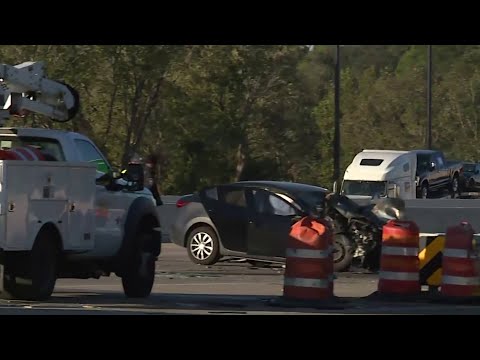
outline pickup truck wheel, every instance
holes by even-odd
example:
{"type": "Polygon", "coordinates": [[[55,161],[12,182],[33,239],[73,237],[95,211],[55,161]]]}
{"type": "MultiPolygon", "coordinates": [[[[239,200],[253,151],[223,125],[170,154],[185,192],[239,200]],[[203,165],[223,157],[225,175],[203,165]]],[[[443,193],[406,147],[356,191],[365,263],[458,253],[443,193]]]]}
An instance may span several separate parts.
{"type": "Polygon", "coordinates": [[[451,186],[451,197],[454,198],[455,198],[456,195],[460,193],[459,188],[459,181],[458,176],[456,176],[452,179],[451,186]]]}
{"type": "Polygon", "coordinates": [[[4,266],[3,285],[3,290],[1,297],[5,298],[37,301],[46,300],[51,297],[56,284],[57,274],[58,248],[50,237],[50,233],[45,231],[40,233],[37,238],[31,252],[23,252],[19,253],[11,252],[7,252],[4,266]]]}
{"type": "Polygon", "coordinates": [[[429,193],[428,185],[427,184],[423,184],[421,188],[420,194],[420,198],[425,199],[429,198],[428,197],[429,193]]]}
{"type": "Polygon", "coordinates": [[[137,238],[138,242],[136,248],[135,253],[127,265],[123,276],[122,277],[122,285],[126,296],[132,298],[144,298],[149,296],[152,290],[155,278],[155,268],[156,258],[152,253],[146,250],[148,243],[151,239],[151,235],[147,233],[141,233],[137,238]]]}

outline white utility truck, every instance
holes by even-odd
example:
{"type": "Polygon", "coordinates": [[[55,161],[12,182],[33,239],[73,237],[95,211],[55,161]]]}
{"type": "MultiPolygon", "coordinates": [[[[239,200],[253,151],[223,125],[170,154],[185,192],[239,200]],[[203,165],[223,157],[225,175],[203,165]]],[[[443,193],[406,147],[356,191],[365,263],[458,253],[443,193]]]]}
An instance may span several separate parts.
{"type": "Polygon", "coordinates": [[[48,299],[53,292],[57,278],[97,278],[114,274],[121,278],[124,292],[129,297],[147,297],[151,292],[155,276],[155,263],[161,251],[161,240],[160,223],[154,199],[150,191],[143,187],[143,168],[133,165],[123,178],[117,176],[100,150],[90,139],[78,133],[47,129],[2,127],[11,116],[23,116],[31,112],[42,114],[62,123],[74,117],[79,108],[79,98],[75,90],[66,84],[46,79],[42,62],[28,62],[14,66],[0,64],[0,152],[21,147],[31,147],[49,155],[50,161],[34,161],[0,160],[0,297],[17,299],[40,300],[48,299]]]}

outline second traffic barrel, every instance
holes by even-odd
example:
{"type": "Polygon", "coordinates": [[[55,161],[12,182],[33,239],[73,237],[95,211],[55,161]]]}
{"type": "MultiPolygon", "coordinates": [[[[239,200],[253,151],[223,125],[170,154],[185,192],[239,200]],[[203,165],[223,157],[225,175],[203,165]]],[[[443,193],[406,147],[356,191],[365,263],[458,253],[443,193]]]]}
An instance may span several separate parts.
{"type": "Polygon", "coordinates": [[[419,242],[419,229],[415,222],[411,221],[391,220],[383,227],[381,254],[378,288],[378,293],[385,294],[413,295],[421,293],[421,286],[419,276],[419,260],[418,256],[419,242]]]}
{"type": "Polygon", "coordinates": [[[305,217],[293,225],[291,229],[286,251],[286,260],[284,280],[284,298],[294,300],[306,300],[310,301],[321,300],[325,300],[333,297],[333,234],[327,222],[323,220],[319,220],[308,217],[305,217]]]}
{"type": "Polygon", "coordinates": [[[441,294],[448,297],[467,297],[476,296],[480,281],[477,257],[474,248],[474,231],[471,225],[466,222],[462,222],[461,224],[447,228],[445,247],[443,251],[442,264],[442,278],[440,290],[441,294]]]}

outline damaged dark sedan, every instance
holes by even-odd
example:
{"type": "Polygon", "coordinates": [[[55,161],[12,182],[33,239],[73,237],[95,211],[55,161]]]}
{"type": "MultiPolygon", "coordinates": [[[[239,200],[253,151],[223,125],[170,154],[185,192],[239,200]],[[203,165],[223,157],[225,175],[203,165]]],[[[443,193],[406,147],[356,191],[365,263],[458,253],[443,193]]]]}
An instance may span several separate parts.
{"type": "MultiPolygon", "coordinates": [[[[245,258],[251,260],[283,263],[285,259],[285,252],[291,225],[316,209],[323,208],[330,193],[326,188],[306,184],[272,181],[245,181],[236,183],[207,187],[196,193],[181,197],[177,202],[178,213],[170,232],[172,242],[186,248],[191,261],[198,264],[209,265],[215,264],[223,257],[245,258]]],[[[335,271],[347,270],[350,266],[357,250],[354,238],[359,231],[357,224],[354,232],[336,233],[333,254],[335,271]]],[[[334,205],[339,210],[336,214],[347,220],[342,224],[342,231],[351,223],[350,219],[370,214],[374,205],[360,206],[347,198],[340,195],[334,205]]],[[[362,244],[375,230],[370,226],[371,220],[365,230],[369,234],[361,235],[362,244]]],[[[381,234],[382,219],[377,228],[381,234]]],[[[378,237],[371,242],[379,242],[378,237]]]]}

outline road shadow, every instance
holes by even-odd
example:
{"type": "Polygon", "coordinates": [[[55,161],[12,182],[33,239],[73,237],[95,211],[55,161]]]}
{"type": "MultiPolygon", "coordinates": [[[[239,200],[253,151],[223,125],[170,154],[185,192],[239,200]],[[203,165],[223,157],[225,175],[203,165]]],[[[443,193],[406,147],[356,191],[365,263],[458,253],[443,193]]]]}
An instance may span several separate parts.
{"type": "Polygon", "coordinates": [[[14,309],[28,308],[34,310],[63,312],[68,311],[73,314],[140,314],[162,315],[167,314],[175,314],[175,310],[181,310],[183,315],[189,311],[193,313],[201,311],[206,314],[228,315],[253,313],[262,315],[267,313],[273,315],[306,314],[310,315],[323,314],[471,314],[480,314],[480,305],[476,303],[459,307],[458,304],[441,304],[423,301],[418,302],[411,299],[400,301],[385,300],[371,295],[359,298],[341,298],[335,297],[329,300],[313,302],[296,302],[277,296],[231,295],[196,294],[173,293],[167,294],[155,293],[146,299],[128,299],[121,293],[94,292],[84,293],[62,290],[54,293],[53,297],[47,302],[0,301],[0,307],[14,309]]]}

